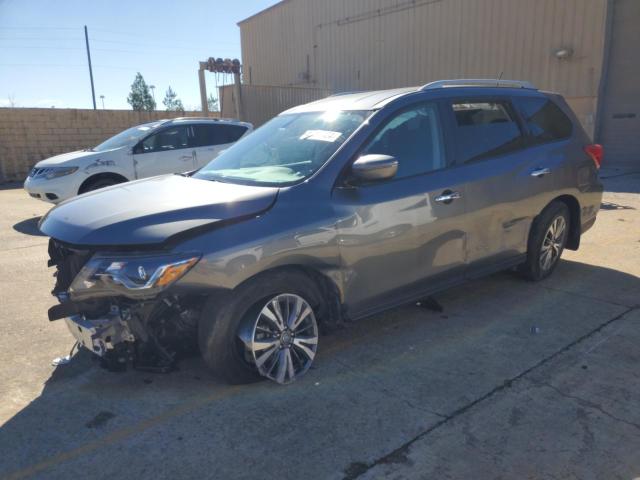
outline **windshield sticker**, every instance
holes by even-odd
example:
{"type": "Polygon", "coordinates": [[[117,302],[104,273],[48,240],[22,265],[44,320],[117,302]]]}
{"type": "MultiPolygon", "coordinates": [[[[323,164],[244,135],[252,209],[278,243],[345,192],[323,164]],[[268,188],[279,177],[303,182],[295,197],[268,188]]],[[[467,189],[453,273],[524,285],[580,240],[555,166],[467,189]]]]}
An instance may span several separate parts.
{"type": "Polygon", "coordinates": [[[324,130],[308,130],[302,134],[298,139],[305,140],[311,140],[327,142],[332,143],[338,140],[342,134],[341,132],[332,131],[324,130]]]}

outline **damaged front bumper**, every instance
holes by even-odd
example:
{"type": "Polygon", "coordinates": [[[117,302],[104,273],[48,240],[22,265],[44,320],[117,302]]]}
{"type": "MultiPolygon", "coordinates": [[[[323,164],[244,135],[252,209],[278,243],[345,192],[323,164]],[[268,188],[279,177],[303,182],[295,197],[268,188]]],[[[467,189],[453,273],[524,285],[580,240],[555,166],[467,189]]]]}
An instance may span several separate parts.
{"type": "Polygon", "coordinates": [[[148,302],[119,304],[120,299],[110,299],[114,302],[108,308],[104,307],[101,314],[83,312],[82,305],[73,307],[78,313],[64,317],[64,321],[78,344],[99,357],[102,365],[109,370],[118,371],[126,369],[130,364],[134,369],[157,372],[167,372],[173,369],[178,359],[197,352],[197,327],[204,296],[169,296],[148,302]]]}
{"type": "Polygon", "coordinates": [[[65,318],[64,320],[71,333],[75,338],[79,344],[100,357],[107,358],[115,352],[117,346],[127,342],[133,345],[135,341],[135,337],[131,332],[127,323],[123,319],[118,311],[114,309],[109,315],[102,318],[93,319],[89,320],[80,314],[65,318]]]}
{"type": "Polygon", "coordinates": [[[197,324],[206,292],[176,292],[168,287],[184,274],[198,259],[191,257],[171,257],[169,263],[157,264],[170,256],[166,253],[146,254],[114,254],[109,256],[60,244],[52,239],[50,243],[50,266],[56,266],[56,284],[52,293],[61,302],[49,309],[49,319],[53,321],[63,319],[79,344],[99,357],[103,365],[111,370],[121,370],[130,365],[138,369],[165,372],[173,368],[178,357],[191,352],[197,352],[197,324]],[[158,280],[169,278],[164,284],[158,280]]]}

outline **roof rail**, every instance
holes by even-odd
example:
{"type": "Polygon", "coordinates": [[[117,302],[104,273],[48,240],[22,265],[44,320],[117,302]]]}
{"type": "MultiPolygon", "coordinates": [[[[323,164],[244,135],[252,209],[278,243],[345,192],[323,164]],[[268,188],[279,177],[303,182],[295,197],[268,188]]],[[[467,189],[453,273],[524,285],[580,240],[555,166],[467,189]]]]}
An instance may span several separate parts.
{"type": "Polygon", "coordinates": [[[513,88],[536,89],[533,84],[527,81],[495,79],[453,79],[451,80],[441,80],[428,83],[419,88],[419,91],[429,90],[430,89],[454,87],[470,87],[474,86],[497,87],[508,87],[513,88]]]}
{"type": "Polygon", "coordinates": [[[186,117],[176,117],[169,119],[170,122],[174,121],[193,120],[206,120],[219,121],[220,119],[216,117],[208,117],[188,116],[186,117]]]}

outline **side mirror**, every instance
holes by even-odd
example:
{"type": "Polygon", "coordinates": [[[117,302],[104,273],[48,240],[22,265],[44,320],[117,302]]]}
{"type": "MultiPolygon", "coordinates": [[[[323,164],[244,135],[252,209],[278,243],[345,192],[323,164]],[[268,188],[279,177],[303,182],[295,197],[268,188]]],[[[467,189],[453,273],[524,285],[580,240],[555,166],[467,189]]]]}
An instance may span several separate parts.
{"type": "Polygon", "coordinates": [[[397,174],[398,162],[393,156],[378,154],[367,154],[359,157],[351,166],[351,178],[357,182],[372,182],[384,180],[392,178],[397,174]]]}

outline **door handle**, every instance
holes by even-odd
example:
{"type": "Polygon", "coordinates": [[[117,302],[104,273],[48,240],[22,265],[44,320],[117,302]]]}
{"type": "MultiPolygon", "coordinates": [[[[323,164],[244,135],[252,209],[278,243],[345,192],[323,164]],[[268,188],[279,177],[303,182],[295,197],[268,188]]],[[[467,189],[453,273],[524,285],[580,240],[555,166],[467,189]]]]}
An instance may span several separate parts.
{"type": "Polygon", "coordinates": [[[459,199],[462,197],[460,193],[455,191],[447,190],[445,190],[441,195],[437,196],[434,200],[435,202],[447,204],[451,203],[454,200],[459,199]]]}
{"type": "Polygon", "coordinates": [[[551,170],[548,168],[539,168],[534,170],[529,174],[533,177],[541,177],[543,176],[551,173],[551,170]]]}
{"type": "Polygon", "coordinates": [[[179,157],[181,159],[179,160],[186,161],[193,160],[193,155],[190,155],[188,156],[183,155],[179,157]]]}

